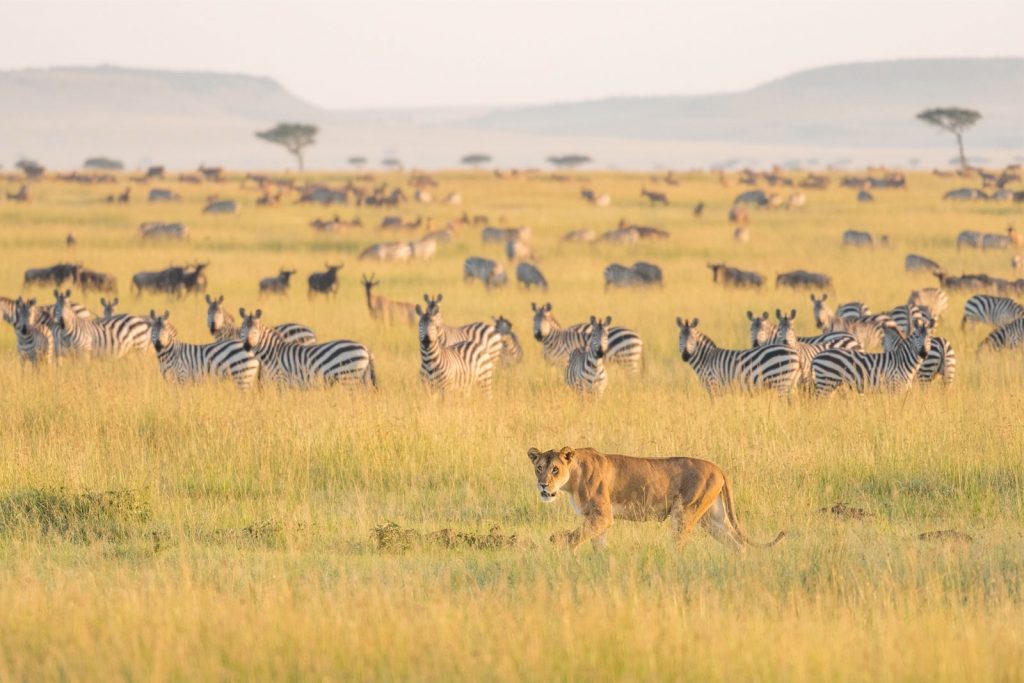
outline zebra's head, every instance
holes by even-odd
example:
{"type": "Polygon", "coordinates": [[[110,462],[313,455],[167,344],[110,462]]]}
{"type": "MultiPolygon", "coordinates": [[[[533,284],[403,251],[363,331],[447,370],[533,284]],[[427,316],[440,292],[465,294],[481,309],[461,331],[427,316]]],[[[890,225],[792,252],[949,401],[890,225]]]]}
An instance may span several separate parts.
{"type": "Polygon", "coordinates": [[[534,467],[540,499],[544,502],[552,502],[556,498],[558,493],[569,481],[574,464],[575,451],[570,447],[566,446],[559,450],[550,450],[543,453],[536,448],[530,448],[527,455],[534,467]]]}
{"type": "Polygon", "coordinates": [[[928,357],[931,347],[935,323],[931,320],[920,320],[913,323],[913,331],[909,339],[915,353],[923,360],[928,357]]]}
{"type": "Polygon", "coordinates": [[[204,296],[208,306],[207,317],[208,327],[211,334],[215,334],[227,325],[233,323],[233,319],[229,313],[223,308],[224,296],[222,295],[217,298],[212,298],[208,294],[204,296]]]}
{"type": "Polygon", "coordinates": [[[261,320],[263,310],[259,309],[247,314],[244,308],[240,308],[239,313],[242,319],[242,323],[239,332],[239,336],[243,342],[243,346],[245,350],[250,351],[260,346],[261,342],[267,337],[268,331],[261,320]]]}
{"type": "Polygon", "coordinates": [[[29,326],[37,324],[38,314],[38,309],[35,307],[36,299],[25,300],[20,296],[15,303],[14,317],[12,323],[16,330],[23,334],[27,334],[29,326]]]}
{"type": "Polygon", "coordinates": [[[424,294],[425,308],[418,303],[414,309],[419,317],[419,338],[422,347],[426,348],[437,342],[443,342],[444,336],[444,324],[438,303],[443,299],[443,295],[439,294],[435,298],[431,298],[428,294],[424,294]]]}
{"type": "Polygon", "coordinates": [[[497,317],[491,317],[494,322],[494,326],[498,333],[504,336],[512,334],[512,323],[507,319],[502,316],[497,317]]]}
{"type": "Polygon", "coordinates": [[[826,304],[828,297],[828,293],[823,293],[819,299],[815,295],[811,293],[810,298],[814,306],[813,311],[816,327],[819,329],[825,329],[830,325],[834,316],[833,312],[826,304]]]}
{"type": "Polygon", "coordinates": [[[533,329],[534,337],[537,341],[542,341],[554,331],[557,325],[552,314],[552,304],[550,302],[538,307],[536,303],[532,303],[532,309],[534,313],[533,329]]]}
{"type": "Polygon", "coordinates": [[[759,316],[755,316],[752,311],[747,310],[747,317],[751,324],[750,330],[751,336],[751,345],[755,348],[772,342],[773,332],[769,321],[769,313],[765,311],[759,316]]]}
{"type": "Polygon", "coordinates": [[[165,311],[163,315],[158,315],[155,311],[151,309],[149,317],[151,336],[151,341],[156,351],[158,352],[172,345],[176,339],[176,329],[168,322],[169,316],[169,311],[165,311]]]}
{"type": "Polygon", "coordinates": [[[68,304],[68,300],[71,295],[71,290],[67,289],[64,293],[57,290],[53,292],[56,300],[53,312],[53,317],[57,322],[58,326],[63,330],[67,330],[70,324],[69,318],[74,318],[75,315],[68,304]]]}
{"type": "Polygon", "coordinates": [[[697,350],[698,343],[702,338],[701,333],[696,329],[699,324],[699,318],[688,320],[677,317],[676,321],[677,325],[680,329],[679,338],[679,350],[683,361],[689,361],[697,350]]]}
{"type": "Polygon", "coordinates": [[[608,348],[608,329],[610,326],[612,319],[609,315],[604,320],[600,320],[594,316],[590,317],[590,335],[588,341],[588,352],[596,358],[601,359],[606,355],[608,348]]]}
{"type": "Polygon", "coordinates": [[[776,309],[777,328],[773,342],[779,344],[784,344],[788,346],[795,346],[797,341],[793,323],[796,316],[796,310],[792,309],[788,315],[783,314],[780,309],[776,309]]]}
{"type": "Polygon", "coordinates": [[[100,302],[103,309],[103,319],[109,319],[114,315],[119,302],[119,297],[108,301],[107,299],[101,297],[100,302]]]}

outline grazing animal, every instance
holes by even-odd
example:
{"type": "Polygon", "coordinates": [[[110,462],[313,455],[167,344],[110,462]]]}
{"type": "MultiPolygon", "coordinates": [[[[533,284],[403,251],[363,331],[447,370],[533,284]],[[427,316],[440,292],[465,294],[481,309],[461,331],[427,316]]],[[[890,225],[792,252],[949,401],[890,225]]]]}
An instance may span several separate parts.
{"type": "Polygon", "coordinates": [[[368,275],[362,274],[362,283],[366,293],[367,305],[370,315],[374,319],[390,323],[398,321],[403,321],[409,324],[417,324],[419,317],[416,313],[414,304],[391,300],[373,292],[374,287],[379,287],[380,281],[375,279],[375,274],[368,275]]]}
{"type": "MultiPolygon", "coordinates": [[[[777,335],[777,326],[769,320],[769,314],[766,310],[759,316],[755,316],[752,311],[747,310],[747,318],[751,324],[751,347],[754,348],[775,342],[777,335]]],[[[796,341],[809,344],[820,344],[830,348],[846,348],[852,350],[861,350],[860,345],[853,336],[846,332],[828,332],[814,336],[797,336],[796,341]]]]}
{"type": "MultiPolygon", "coordinates": [[[[824,294],[818,299],[811,293],[810,298],[814,305],[813,314],[817,328],[824,331],[845,331],[854,336],[864,349],[869,348],[880,343],[882,339],[882,331],[886,324],[893,324],[886,314],[865,315],[838,315],[831,310],[826,303],[828,295],[824,294]]],[[[857,310],[864,311],[863,304],[855,303],[847,305],[859,307],[848,312],[853,314],[857,310]]]]}
{"type": "Polygon", "coordinates": [[[1015,230],[1011,227],[1008,235],[993,234],[987,233],[982,236],[982,248],[987,250],[990,249],[1007,249],[1014,245],[1013,236],[1015,230]]]}
{"type": "Polygon", "coordinates": [[[491,318],[494,322],[494,328],[501,337],[502,346],[501,357],[502,364],[516,364],[522,361],[524,354],[517,336],[512,329],[512,323],[507,319],[502,316],[491,318]]]}
{"type": "MultiPolygon", "coordinates": [[[[572,350],[584,346],[589,332],[589,323],[579,324],[563,329],[553,315],[550,302],[540,306],[532,302],[532,309],[534,314],[533,329],[535,339],[542,344],[542,352],[546,362],[564,367],[572,350]]],[[[622,366],[634,373],[641,372],[643,361],[643,341],[637,333],[627,328],[615,326],[608,329],[609,337],[609,347],[605,360],[622,366]]]]}
{"type": "Polygon", "coordinates": [[[641,286],[646,284],[641,275],[632,268],[615,263],[608,266],[603,270],[604,284],[605,291],[610,287],[624,287],[641,286]]]}
{"type": "Polygon", "coordinates": [[[572,242],[584,242],[589,243],[597,240],[597,235],[595,231],[591,229],[578,229],[566,233],[562,238],[563,241],[572,242]]]}
{"type": "MultiPolygon", "coordinates": [[[[412,258],[418,260],[430,260],[436,255],[438,243],[437,239],[429,236],[425,236],[419,240],[408,243],[412,258]]],[[[437,232],[431,234],[437,235],[437,232]]]]}
{"type": "Polygon", "coordinates": [[[842,240],[843,246],[865,247],[870,247],[874,246],[874,240],[871,234],[863,231],[848,230],[843,233],[842,240]]]}
{"type": "Polygon", "coordinates": [[[215,213],[220,214],[233,213],[238,213],[239,207],[236,201],[228,199],[229,200],[212,200],[207,204],[203,210],[203,213],[215,213]]]}
{"type": "Polygon", "coordinates": [[[832,279],[828,275],[800,270],[777,274],[775,285],[776,289],[780,287],[788,287],[796,289],[805,289],[809,288],[818,289],[832,289],[832,279]]]}
{"type": "Polygon", "coordinates": [[[810,343],[802,341],[796,336],[793,324],[797,311],[794,309],[786,316],[777,308],[775,313],[778,323],[775,337],[772,343],[785,345],[795,349],[799,355],[800,372],[799,385],[809,388],[814,387],[814,378],[811,364],[815,356],[822,351],[829,349],[860,350],[860,346],[852,336],[848,335],[842,338],[825,342],[810,343]]]}
{"type": "MultiPolygon", "coordinates": [[[[9,320],[15,332],[17,353],[23,363],[30,363],[36,367],[50,364],[56,352],[54,342],[54,335],[49,326],[41,322],[40,310],[36,305],[36,299],[25,300],[20,297],[16,300],[13,314],[9,320]]],[[[7,319],[6,311],[3,316],[7,319]]]]}
{"type": "Polygon", "coordinates": [[[998,328],[990,333],[979,346],[978,351],[1009,349],[1024,347],[1024,318],[1020,318],[998,328]]]}
{"type": "Polygon", "coordinates": [[[196,264],[191,271],[187,270],[184,273],[181,280],[181,291],[192,293],[205,293],[207,286],[207,279],[205,274],[205,270],[210,263],[196,264]]]}
{"type": "Polygon", "coordinates": [[[308,276],[308,296],[311,297],[316,293],[336,295],[338,287],[338,271],[343,268],[343,264],[337,265],[324,264],[327,270],[323,272],[314,272],[308,276]]]}
{"type": "Polygon", "coordinates": [[[288,294],[290,287],[290,278],[297,272],[294,270],[289,270],[281,269],[278,275],[261,279],[259,282],[259,290],[260,294],[280,294],[284,295],[288,294]]]}
{"type": "Polygon", "coordinates": [[[941,267],[934,261],[925,257],[915,254],[908,254],[905,258],[905,271],[910,272],[921,270],[932,272],[941,270],[941,267]]]}
{"type": "Polygon", "coordinates": [[[931,325],[917,325],[912,335],[904,336],[894,327],[886,328],[885,335],[896,335],[898,339],[885,342],[890,350],[879,353],[854,352],[838,350],[826,350],[818,354],[811,363],[818,397],[828,396],[843,384],[852,387],[862,394],[869,389],[881,389],[897,392],[909,389],[921,365],[928,355],[931,347],[931,325]]]}
{"type": "Polygon", "coordinates": [[[1019,254],[1012,257],[1011,262],[1011,268],[1016,271],[1024,271],[1024,255],[1019,254]]]}
{"type": "Polygon", "coordinates": [[[116,316],[107,321],[98,321],[76,317],[68,301],[72,290],[63,291],[53,290],[56,301],[53,311],[53,318],[59,331],[59,347],[62,355],[66,350],[73,355],[120,358],[135,350],[143,350],[149,346],[149,323],[143,318],[132,316],[116,316]]]}
{"type": "Polygon", "coordinates": [[[947,309],[949,305],[949,297],[943,289],[939,288],[930,287],[912,291],[908,298],[907,303],[912,304],[917,306],[932,319],[937,321],[940,317],[947,309]]]}
{"type": "Polygon", "coordinates": [[[693,212],[693,216],[698,219],[702,217],[705,207],[705,202],[701,201],[694,206],[693,212]]]}
{"type": "Polygon", "coordinates": [[[507,282],[507,274],[502,265],[495,261],[479,257],[468,257],[464,264],[464,283],[475,279],[481,280],[488,289],[504,286],[507,282]]]}
{"type": "Polygon", "coordinates": [[[24,272],[23,287],[27,288],[31,285],[50,285],[59,287],[68,281],[77,282],[79,274],[84,267],[80,264],[61,263],[47,268],[29,269],[24,272]]]}
{"type": "Polygon", "coordinates": [[[768,544],[753,543],[740,529],[728,480],[723,471],[711,462],[693,458],[643,458],[600,453],[590,448],[566,448],[541,452],[535,448],[529,448],[528,455],[534,468],[541,502],[552,502],[562,493],[569,497],[577,514],[583,517],[583,525],[571,531],[554,534],[550,541],[574,549],[588,540],[598,547],[605,545],[607,532],[616,518],[632,521],[661,521],[672,517],[676,545],[681,548],[699,522],[719,542],[736,550],[752,547],[769,547],[779,542],[786,534],[782,531],[768,544]]]}
{"type": "Polygon", "coordinates": [[[735,387],[747,390],[758,388],[776,389],[782,396],[788,396],[793,390],[800,376],[799,355],[795,349],[780,344],[769,344],[750,349],[736,350],[721,349],[713,341],[698,330],[699,319],[687,320],[676,318],[679,329],[679,350],[683,361],[692,367],[705,390],[712,396],[730,387],[735,387]]]}
{"type": "Polygon", "coordinates": [[[976,249],[982,247],[983,234],[977,231],[967,230],[959,233],[957,238],[956,245],[958,251],[964,247],[976,249]]]}
{"type": "Polygon", "coordinates": [[[649,191],[645,188],[642,188],[641,193],[641,197],[647,198],[652,206],[659,204],[667,206],[669,202],[665,193],[649,191]]]}
{"type": "Polygon", "coordinates": [[[412,243],[408,242],[395,241],[391,242],[373,244],[360,253],[358,260],[375,260],[383,262],[405,262],[413,258],[413,252],[412,243]]]}
{"type": "Polygon", "coordinates": [[[101,320],[108,320],[116,315],[116,308],[120,302],[119,298],[114,298],[111,300],[101,297],[100,302],[103,312],[101,320]]]}
{"type": "Polygon", "coordinates": [[[77,241],[72,232],[67,234],[65,242],[68,248],[72,248],[77,246],[77,241]]]}
{"type": "Polygon", "coordinates": [[[713,282],[720,283],[724,286],[729,286],[741,288],[753,287],[754,288],[761,288],[764,284],[765,279],[763,275],[755,272],[742,270],[722,264],[708,264],[708,268],[712,270],[713,282]]]}
{"type": "Polygon", "coordinates": [[[439,307],[441,296],[432,299],[425,294],[426,309],[417,304],[416,312],[419,317],[418,332],[421,358],[420,369],[420,379],[431,391],[443,393],[468,390],[475,387],[486,395],[490,395],[495,357],[493,348],[488,344],[482,344],[472,341],[461,341],[449,346],[447,342],[447,328],[444,324],[439,307]]]}
{"type": "Polygon", "coordinates": [[[740,225],[733,230],[733,239],[740,243],[748,243],[750,240],[750,229],[745,225],[740,225]]]}
{"type": "Polygon", "coordinates": [[[117,278],[113,275],[82,268],[78,274],[78,284],[83,293],[91,290],[100,292],[113,293],[117,293],[117,278]]]}
{"type": "Polygon", "coordinates": [[[491,242],[498,243],[505,243],[510,240],[520,239],[528,242],[532,234],[531,229],[527,226],[515,228],[499,228],[490,226],[483,228],[481,235],[483,244],[491,242]]]}
{"type": "Polygon", "coordinates": [[[565,372],[565,383],[581,394],[591,394],[599,398],[604,392],[608,384],[607,372],[604,365],[604,358],[608,350],[608,328],[611,322],[611,317],[600,320],[591,315],[589,336],[584,347],[573,349],[570,354],[565,372]]]}
{"type": "Polygon", "coordinates": [[[547,291],[548,285],[546,279],[540,270],[532,263],[522,262],[516,265],[516,277],[517,281],[528,289],[534,286],[539,286],[542,290],[547,291]]]}
{"type": "MultiPolygon", "coordinates": [[[[240,340],[241,329],[235,326],[235,319],[223,306],[224,299],[223,295],[215,299],[206,294],[205,299],[208,305],[207,316],[207,326],[212,336],[219,341],[240,340]]],[[[288,343],[303,345],[309,345],[316,344],[317,340],[314,331],[308,327],[297,323],[284,323],[277,325],[273,328],[283,340],[288,343]]]]}
{"type": "Polygon", "coordinates": [[[250,388],[256,383],[260,372],[260,363],[254,354],[246,350],[240,340],[228,340],[199,345],[178,342],[176,329],[168,322],[169,311],[160,316],[151,310],[149,321],[151,332],[150,339],[155,350],[161,374],[166,380],[181,384],[196,382],[209,378],[232,380],[242,390],[250,388]]]}
{"type": "Polygon", "coordinates": [[[134,274],[132,280],[132,287],[135,291],[137,296],[141,296],[144,290],[160,293],[166,293],[180,295],[184,286],[184,277],[186,271],[184,267],[173,266],[160,271],[145,271],[134,274]]]}
{"type": "MultiPolygon", "coordinates": [[[[922,363],[916,375],[918,383],[926,384],[931,382],[938,376],[942,377],[944,386],[951,385],[955,378],[956,368],[956,354],[950,342],[946,338],[932,336],[926,357],[922,363]]],[[[890,334],[884,337],[884,350],[888,352],[893,351],[896,343],[901,337],[890,334]]]]}
{"type": "Polygon", "coordinates": [[[249,315],[241,308],[239,313],[243,321],[240,330],[244,349],[253,353],[261,363],[261,373],[270,380],[288,387],[305,389],[317,386],[346,385],[359,385],[376,388],[376,378],[373,355],[368,348],[357,342],[346,340],[337,340],[319,344],[303,345],[288,342],[273,328],[265,326],[261,321],[262,311],[258,309],[249,315]]]}
{"type": "Polygon", "coordinates": [[[968,323],[980,323],[992,325],[997,327],[1005,325],[1013,321],[1024,317],[1024,306],[1009,298],[989,295],[979,294],[969,298],[965,304],[964,313],[961,323],[961,329],[965,328],[968,323]]]}
{"type": "Polygon", "coordinates": [[[140,225],[139,230],[141,238],[145,240],[158,238],[181,239],[187,239],[189,235],[189,228],[183,224],[178,223],[146,222],[140,225]]]}
{"type": "Polygon", "coordinates": [[[518,238],[508,240],[505,244],[505,252],[508,259],[511,263],[517,260],[530,261],[537,259],[531,247],[525,242],[518,238]]]}

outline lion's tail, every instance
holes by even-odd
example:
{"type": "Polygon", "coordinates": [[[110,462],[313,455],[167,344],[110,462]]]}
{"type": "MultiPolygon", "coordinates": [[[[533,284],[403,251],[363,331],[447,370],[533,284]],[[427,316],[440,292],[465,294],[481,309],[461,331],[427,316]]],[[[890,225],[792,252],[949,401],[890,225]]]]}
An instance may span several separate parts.
{"type": "Polygon", "coordinates": [[[733,499],[728,479],[723,473],[724,482],[722,493],[727,516],[731,525],[737,536],[743,545],[761,548],[767,548],[773,546],[783,539],[786,535],[786,531],[780,531],[773,540],[767,543],[757,543],[752,541],[745,535],[741,529],[735,512],[733,499]]]}

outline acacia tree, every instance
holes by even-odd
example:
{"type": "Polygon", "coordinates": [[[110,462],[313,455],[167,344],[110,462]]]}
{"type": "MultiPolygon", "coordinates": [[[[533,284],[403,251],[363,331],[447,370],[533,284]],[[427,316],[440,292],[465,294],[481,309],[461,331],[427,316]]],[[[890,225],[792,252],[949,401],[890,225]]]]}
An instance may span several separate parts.
{"type": "Polygon", "coordinates": [[[281,145],[296,158],[299,171],[304,169],[303,149],[316,143],[315,138],[318,132],[318,127],[310,124],[288,123],[279,123],[274,128],[256,133],[256,137],[271,143],[281,145]]]}
{"type": "Polygon", "coordinates": [[[951,108],[934,108],[926,110],[918,114],[917,118],[922,121],[954,134],[957,141],[961,167],[966,168],[967,164],[963,143],[963,133],[983,117],[979,112],[973,110],[949,107],[951,108]]]}
{"type": "Polygon", "coordinates": [[[347,159],[349,164],[357,168],[361,167],[367,163],[367,158],[363,156],[354,156],[347,159]]]}
{"type": "Polygon", "coordinates": [[[559,167],[575,168],[581,165],[590,163],[592,160],[589,156],[578,154],[568,154],[566,155],[548,157],[547,161],[552,164],[559,167]]]}
{"type": "Polygon", "coordinates": [[[471,166],[477,169],[480,165],[489,163],[493,160],[490,155],[478,153],[474,153],[462,157],[461,162],[462,164],[471,166]]]}

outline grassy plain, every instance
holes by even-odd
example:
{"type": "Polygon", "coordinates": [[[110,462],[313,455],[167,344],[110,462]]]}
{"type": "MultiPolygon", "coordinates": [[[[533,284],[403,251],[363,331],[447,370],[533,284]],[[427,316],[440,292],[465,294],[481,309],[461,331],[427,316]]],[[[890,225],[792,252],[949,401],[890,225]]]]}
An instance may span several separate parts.
{"type": "Polygon", "coordinates": [[[874,204],[858,204],[851,190],[811,191],[803,211],[752,212],[752,243],[735,244],[724,215],[738,189],[696,173],[668,191],[672,206],[652,209],[638,195],[645,176],[589,172],[585,181],[498,180],[488,174],[447,173],[435,195],[460,190],[465,206],[409,205],[396,210],[341,208],[342,217],[361,215],[367,227],[341,235],[316,235],[306,223],[336,210],[294,205],[258,209],[252,187],[166,184],[186,196],[180,204],[107,205],[101,198],[115,189],[46,182],[33,186],[33,204],[0,203],[0,295],[17,295],[23,269],[71,259],[119,275],[123,311],[169,310],[184,340],[208,340],[202,299],[134,298],[127,286],[132,272],[209,259],[210,293],[224,295],[232,308],[261,306],[272,321],[305,321],[325,339],[347,337],[367,343],[377,356],[380,392],[238,393],[230,386],[173,387],[162,382],[151,353],[115,363],[66,364],[36,373],[19,368],[9,325],[0,330],[0,673],[0,680],[542,680],[1021,680],[1024,676],[1024,428],[1020,414],[1024,373],[1021,355],[977,356],[974,349],[987,330],[959,330],[964,295],[955,295],[940,328],[961,355],[956,385],[919,388],[909,394],[782,402],[771,396],[707,398],[677,354],[675,316],[694,317],[723,346],[747,345],[745,311],[797,307],[799,328],[810,333],[807,293],[728,291],[711,284],[706,262],[722,260],[769,274],[801,267],[832,274],[838,300],[862,299],[877,311],[903,302],[911,288],[934,285],[933,277],[903,273],[904,254],[923,253],[949,268],[1009,276],[1008,252],[956,252],[953,239],[962,228],[999,231],[1022,215],[1009,204],[950,204],[939,197],[962,182],[912,174],[908,190],[880,190],[874,204]],[[568,444],[643,455],[687,454],[713,460],[731,476],[741,522],[754,539],[790,531],[775,550],[735,555],[699,532],[681,553],[672,546],[668,525],[616,523],[606,553],[586,547],[573,557],[548,546],[548,535],[577,523],[568,504],[540,504],[525,449],[568,444]],[[498,375],[494,399],[431,400],[420,388],[415,330],[375,324],[366,311],[358,274],[376,271],[386,296],[411,301],[443,291],[446,320],[455,324],[502,314],[512,319],[527,354],[523,364],[498,375]],[[510,225],[529,224],[552,290],[546,295],[510,287],[493,293],[461,282],[461,263],[469,255],[503,256],[468,227],[429,264],[362,265],[354,258],[365,245],[390,238],[375,227],[384,213],[454,218],[464,209],[510,225]],[[581,403],[543,363],[530,333],[530,302],[549,300],[564,323],[603,313],[641,333],[647,345],[644,377],[632,380],[614,369],[603,401],[581,403]],[[493,549],[416,544],[407,549],[378,550],[370,530],[389,521],[415,529],[517,534],[516,547],[493,549]],[[561,243],[560,234],[574,228],[612,229],[620,217],[671,231],[672,239],[626,247],[561,243]],[[602,292],[602,267],[644,259],[664,267],[664,290],[602,292]],[[141,244],[135,229],[143,220],[183,220],[193,231],[186,243],[141,244]],[[338,298],[306,300],[305,275],[339,259],[345,263],[338,298]],[[255,282],[281,266],[300,270],[294,293],[287,299],[258,301],[255,282]],[[843,250],[839,235],[849,227],[891,235],[890,249],[843,250]],[[203,197],[214,192],[243,202],[238,216],[201,216],[203,197]],[[873,515],[850,521],[818,511],[841,501],[873,515]],[[945,528],[971,535],[974,541],[919,541],[919,533],[945,528]],[[612,195],[611,208],[592,207],[578,197],[582,185],[612,195]],[[82,498],[83,493],[127,490],[120,498],[82,498]],[[702,220],[690,215],[698,199],[708,204],[702,220]],[[70,230],[80,243],[71,253],[62,242],[70,230]]]}

